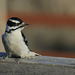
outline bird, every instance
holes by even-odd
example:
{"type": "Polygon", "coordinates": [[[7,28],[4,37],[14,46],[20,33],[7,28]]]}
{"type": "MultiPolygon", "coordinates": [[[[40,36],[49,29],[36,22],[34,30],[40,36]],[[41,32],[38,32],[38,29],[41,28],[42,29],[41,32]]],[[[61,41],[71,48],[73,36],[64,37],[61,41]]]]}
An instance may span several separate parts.
{"type": "Polygon", "coordinates": [[[26,24],[24,21],[17,17],[12,17],[8,19],[5,31],[3,35],[2,36],[2,42],[3,44],[8,57],[11,58],[34,58],[36,56],[40,56],[40,54],[34,52],[29,49],[28,44],[27,38],[25,37],[22,31],[25,27],[29,25],[30,24],[26,24]]]}

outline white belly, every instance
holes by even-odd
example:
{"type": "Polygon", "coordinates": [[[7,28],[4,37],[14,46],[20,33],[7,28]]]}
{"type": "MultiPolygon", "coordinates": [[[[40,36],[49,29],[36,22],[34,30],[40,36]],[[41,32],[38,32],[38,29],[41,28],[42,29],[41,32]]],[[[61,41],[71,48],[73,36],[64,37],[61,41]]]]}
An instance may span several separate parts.
{"type": "Polygon", "coordinates": [[[27,44],[26,46],[21,35],[21,32],[16,32],[18,33],[13,32],[15,33],[6,34],[8,33],[4,34],[2,40],[3,38],[3,43],[6,51],[8,54],[8,56],[10,52],[11,54],[12,55],[17,55],[23,57],[27,55],[29,51],[28,46],[27,48],[27,44]]]}

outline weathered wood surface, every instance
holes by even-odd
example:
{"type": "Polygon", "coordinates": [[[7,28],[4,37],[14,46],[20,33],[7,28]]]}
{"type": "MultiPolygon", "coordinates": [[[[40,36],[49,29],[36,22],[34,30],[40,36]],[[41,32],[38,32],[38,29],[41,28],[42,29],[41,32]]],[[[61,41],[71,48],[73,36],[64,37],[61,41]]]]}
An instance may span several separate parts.
{"type": "Polygon", "coordinates": [[[54,57],[42,56],[38,56],[33,59],[19,59],[11,58],[3,59],[1,56],[0,59],[0,75],[75,75],[75,59],[69,58],[54,57]]]}

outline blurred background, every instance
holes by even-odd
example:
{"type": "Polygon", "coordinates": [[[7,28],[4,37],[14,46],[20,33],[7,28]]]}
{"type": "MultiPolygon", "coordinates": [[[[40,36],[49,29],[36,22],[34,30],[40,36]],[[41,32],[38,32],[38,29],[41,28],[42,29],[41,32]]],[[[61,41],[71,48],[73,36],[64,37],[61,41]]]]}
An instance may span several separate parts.
{"type": "MultiPolygon", "coordinates": [[[[20,18],[27,23],[31,24],[26,28],[23,31],[23,32],[27,38],[28,39],[29,47],[32,51],[34,51],[43,55],[51,56],[62,57],[66,57],[75,58],[75,1],[73,0],[0,0],[0,37],[4,32],[6,27],[6,23],[9,18],[12,17],[18,17],[20,18]]],[[[4,52],[5,51],[2,44],[1,37],[0,38],[0,52],[4,52]]]]}

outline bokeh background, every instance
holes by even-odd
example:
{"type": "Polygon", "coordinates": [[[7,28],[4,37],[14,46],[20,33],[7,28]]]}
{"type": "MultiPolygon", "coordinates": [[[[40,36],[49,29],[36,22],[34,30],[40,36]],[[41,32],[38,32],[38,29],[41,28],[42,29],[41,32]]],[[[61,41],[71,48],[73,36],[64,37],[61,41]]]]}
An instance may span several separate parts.
{"type": "MultiPolygon", "coordinates": [[[[20,18],[27,23],[31,24],[26,28],[23,31],[23,32],[27,38],[28,39],[29,47],[31,50],[39,53],[43,55],[52,56],[62,57],[66,57],[75,58],[75,1],[73,0],[0,0],[0,37],[4,32],[6,27],[6,23],[9,18],[12,17],[18,17],[20,18]]],[[[2,44],[1,37],[0,38],[0,52],[4,52],[5,51],[2,44]]]]}

